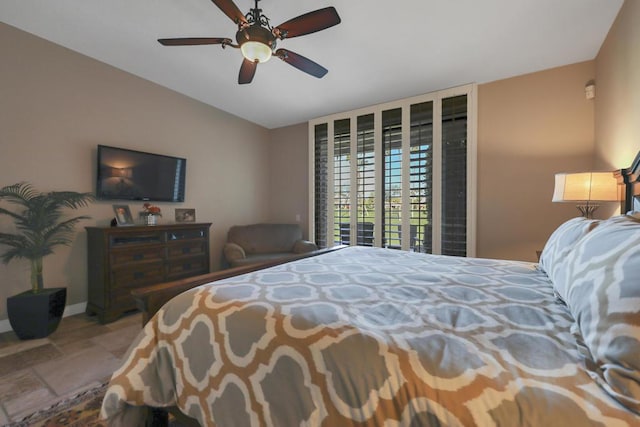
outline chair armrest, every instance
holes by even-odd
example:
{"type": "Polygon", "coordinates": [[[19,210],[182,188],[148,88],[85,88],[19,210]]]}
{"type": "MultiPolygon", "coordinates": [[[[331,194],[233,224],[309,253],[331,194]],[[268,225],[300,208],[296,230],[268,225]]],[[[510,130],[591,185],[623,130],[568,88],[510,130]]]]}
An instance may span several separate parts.
{"type": "Polygon", "coordinates": [[[310,252],[313,251],[318,250],[318,248],[316,244],[312,242],[305,240],[300,240],[296,241],[293,247],[293,252],[297,254],[310,252]]]}
{"type": "Polygon", "coordinates": [[[244,259],[247,257],[244,250],[242,247],[235,243],[227,242],[229,243],[225,243],[223,250],[226,260],[229,261],[244,259]]]}

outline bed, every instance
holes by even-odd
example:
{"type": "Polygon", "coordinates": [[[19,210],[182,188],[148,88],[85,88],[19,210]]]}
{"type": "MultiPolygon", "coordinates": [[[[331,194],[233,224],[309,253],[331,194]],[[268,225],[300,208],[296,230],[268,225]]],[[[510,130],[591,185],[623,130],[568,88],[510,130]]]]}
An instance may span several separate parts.
{"type": "MultiPolygon", "coordinates": [[[[355,247],[327,250],[286,263],[273,263],[255,271],[241,269],[155,287],[137,294],[148,320],[110,381],[101,412],[112,426],[151,425],[149,408],[164,408],[208,426],[519,426],[632,426],[640,424],[640,217],[621,215],[603,221],[575,218],[559,226],[545,246],[539,263],[428,255],[381,248],[355,247]]],[[[639,192],[640,152],[632,166],[617,173],[625,192],[624,208],[630,210],[639,192]]]]}

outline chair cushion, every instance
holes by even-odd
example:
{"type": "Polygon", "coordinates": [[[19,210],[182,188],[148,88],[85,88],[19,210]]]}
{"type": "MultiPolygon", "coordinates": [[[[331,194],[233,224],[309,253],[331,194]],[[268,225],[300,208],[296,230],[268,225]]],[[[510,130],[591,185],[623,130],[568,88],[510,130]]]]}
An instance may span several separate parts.
{"type": "Polygon", "coordinates": [[[295,256],[296,254],[289,252],[284,253],[278,253],[258,254],[252,255],[249,257],[242,259],[236,259],[231,261],[231,265],[234,267],[253,264],[262,262],[267,261],[290,258],[295,256]]]}
{"type": "Polygon", "coordinates": [[[295,224],[252,224],[254,225],[236,226],[231,227],[228,233],[227,241],[237,244],[243,248],[247,255],[256,254],[275,253],[292,252],[296,241],[302,239],[302,231],[299,225],[295,224]]]}

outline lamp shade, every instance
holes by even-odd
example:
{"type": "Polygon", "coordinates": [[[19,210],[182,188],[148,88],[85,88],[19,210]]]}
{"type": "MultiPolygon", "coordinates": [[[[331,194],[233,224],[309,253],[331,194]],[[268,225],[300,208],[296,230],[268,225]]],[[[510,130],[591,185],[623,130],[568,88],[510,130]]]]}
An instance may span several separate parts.
{"type": "Polygon", "coordinates": [[[559,173],[555,175],[555,185],[552,202],[611,202],[620,200],[618,184],[617,180],[612,172],[582,172],[580,173],[559,173]]]}
{"type": "Polygon", "coordinates": [[[256,62],[263,63],[269,60],[272,55],[272,51],[270,47],[263,43],[258,41],[249,41],[242,44],[241,49],[243,56],[247,59],[252,62],[256,62]]]}

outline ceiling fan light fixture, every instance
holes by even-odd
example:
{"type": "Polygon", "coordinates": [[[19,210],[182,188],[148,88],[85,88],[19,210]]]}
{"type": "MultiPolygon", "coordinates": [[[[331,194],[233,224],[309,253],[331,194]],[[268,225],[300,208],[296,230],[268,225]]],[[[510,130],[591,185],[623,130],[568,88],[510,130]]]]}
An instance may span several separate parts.
{"type": "Polygon", "coordinates": [[[258,41],[247,41],[241,45],[241,50],[244,57],[248,60],[255,62],[263,63],[269,60],[272,55],[272,51],[270,47],[263,43],[258,41]]]}
{"type": "Polygon", "coordinates": [[[239,31],[236,36],[236,40],[237,40],[243,55],[248,61],[262,63],[267,61],[271,58],[275,44],[275,37],[269,29],[256,25],[252,25],[239,31]]]}

